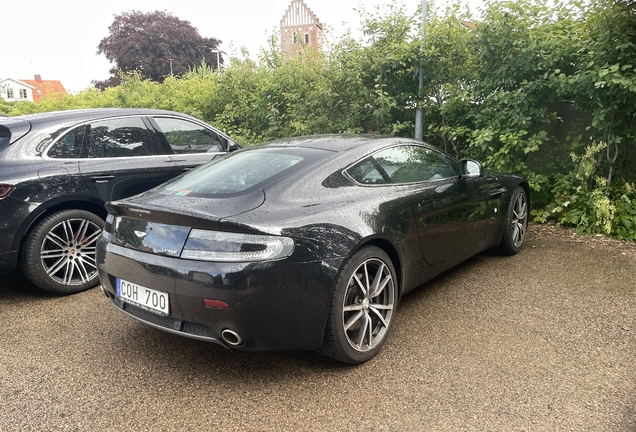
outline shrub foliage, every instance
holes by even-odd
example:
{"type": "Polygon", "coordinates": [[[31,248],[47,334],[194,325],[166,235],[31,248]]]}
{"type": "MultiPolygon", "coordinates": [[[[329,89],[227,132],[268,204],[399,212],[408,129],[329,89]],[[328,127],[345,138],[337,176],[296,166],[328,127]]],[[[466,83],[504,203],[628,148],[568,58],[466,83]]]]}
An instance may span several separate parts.
{"type": "Polygon", "coordinates": [[[245,54],[231,59],[221,74],[202,62],[181,77],[167,76],[161,84],[135,71],[119,75],[122,84],[102,91],[91,87],[75,95],[54,96],[35,103],[0,104],[0,111],[14,115],[40,111],[95,107],[150,107],[181,111],[212,123],[247,145],[281,137],[327,133],[373,133],[413,137],[416,105],[424,109],[425,140],[461,158],[470,157],[481,160],[488,170],[519,172],[532,182],[536,221],[554,220],[577,227],[583,233],[600,233],[636,241],[635,178],[636,143],[636,14],[633,2],[627,0],[561,1],[522,0],[508,1],[491,0],[478,17],[459,4],[429,13],[422,45],[419,24],[420,13],[410,14],[396,2],[369,11],[361,9],[362,40],[346,35],[331,42],[325,52],[303,52],[298,58],[284,59],[276,42],[261,51],[256,62],[245,54]],[[420,93],[416,74],[422,63],[426,84],[420,93]]]}

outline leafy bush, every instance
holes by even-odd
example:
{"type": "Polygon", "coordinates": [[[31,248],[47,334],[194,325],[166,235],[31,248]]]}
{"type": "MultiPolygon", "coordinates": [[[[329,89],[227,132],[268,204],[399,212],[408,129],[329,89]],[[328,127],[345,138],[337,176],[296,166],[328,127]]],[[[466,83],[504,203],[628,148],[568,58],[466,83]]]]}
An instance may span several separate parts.
{"type": "Polygon", "coordinates": [[[634,185],[630,183],[624,183],[620,189],[623,193],[621,194],[617,193],[618,197],[614,199],[615,215],[610,235],[620,240],[625,240],[636,241],[636,189],[634,185]]]}
{"type": "Polygon", "coordinates": [[[554,218],[561,224],[576,226],[581,233],[600,233],[634,241],[636,134],[636,15],[632,4],[619,0],[545,2],[538,0],[488,1],[482,17],[476,18],[458,4],[430,11],[423,47],[418,33],[420,12],[409,15],[397,1],[361,14],[363,41],[347,35],[331,43],[323,54],[305,50],[298,58],[285,58],[274,40],[255,62],[245,54],[231,59],[221,74],[202,63],[181,77],[167,77],[162,84],[148,80],[137,71],[120,76],[121,85],[102,91],[90,88],[76,95],[55,95],[38,103],[18,102],[0,105],[0,110],[13,115],[50,110],[99,107],[148,107],[180,111],[209,122],[245,144],[298,135],[330,133],[373,133],[413,137],[415,107],[424,110],[425,140],[460,158],[471,157],[482,161],[487,170],[517,172],[530,180],[536,222],[554,218]],[[426,83],[420,92],[416,75],[421,64],[426,83]]]}
{"type": "Polygon", "coordinates": [[[599,153],[607,147],[606,143],[601,142],[587,146],[584,153],[580,155],[570,154],[574,165],[573,170],[557,177],[552,189],[554,199],[544,208],[532,212],[536,222],[545,222],[553,217],[560,224],[576,227],[579,234],[589,234],[600,233],[623,240],[636,240],[636,190],[632,184],[624,182],[618,186],[608,187],[607,179],[595,175],[599,153]]]}

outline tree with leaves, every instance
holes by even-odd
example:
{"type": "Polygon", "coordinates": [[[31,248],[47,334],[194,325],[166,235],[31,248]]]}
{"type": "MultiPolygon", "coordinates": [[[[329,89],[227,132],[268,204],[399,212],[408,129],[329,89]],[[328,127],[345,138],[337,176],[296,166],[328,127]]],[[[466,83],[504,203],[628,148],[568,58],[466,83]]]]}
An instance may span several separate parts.
{"type": "Polygon", "coordinates": [[[217,48],[222,42],[215,38],[203,38],[190,23],[161,10],[147,13],[133,10],[115,16],[113,23],[109,27],[109,35],[99,42],[97,54],[104,54],[108,60],[114,64],[110,71],[112,77],[103,81],[93,81],[94,86],[102,89],[120,84],[120,73],[140,71],[145,78],[161,83],[168,75],[181,76],[204,61],[216,69],[223,60],[217,48]]]}

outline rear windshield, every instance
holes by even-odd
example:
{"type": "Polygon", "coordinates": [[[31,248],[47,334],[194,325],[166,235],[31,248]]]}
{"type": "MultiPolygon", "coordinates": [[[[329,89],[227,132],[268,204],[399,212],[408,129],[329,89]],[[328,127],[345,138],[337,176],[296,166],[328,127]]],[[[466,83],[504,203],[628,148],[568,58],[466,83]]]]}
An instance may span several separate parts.
{"type": "Polygon", "coordinates": [[[318,158],[327,151],[312,149],[268,149],[251,150],[235,153],[202,166],[164,186],[164,190],[180,196],[188,196],[211,197],[239,194],[252,189],[261,188],[266,184],[300,169],[318,158]]]}

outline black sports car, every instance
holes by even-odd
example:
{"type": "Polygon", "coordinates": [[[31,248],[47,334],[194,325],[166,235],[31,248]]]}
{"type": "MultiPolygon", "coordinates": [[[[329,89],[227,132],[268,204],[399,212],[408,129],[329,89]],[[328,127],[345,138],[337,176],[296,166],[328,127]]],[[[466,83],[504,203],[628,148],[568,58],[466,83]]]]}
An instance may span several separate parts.
{"type": "Polygon", "coordinates": [[[136,194],[158,185],[184,172],[238,148],[236,143],[210,126],[192,117],[169,111],[138,109],[90,109],[37,114],[0,119],[0,271],[13,271],[19,264],[25,275],[37,286],[61,294],[75,293],[94,286],[99,282],[95,263],[95,246],[106,217],[104,202],[136,194]]]}
{"type": "Polygon", "coordinates": [[[109,216],[96,253],[103,291],[119,310],[143,322],[166,331],[231,347],[252,350],[314,349],[344,362],[361,363],[374,356],[385,342],[395,318],[396,309],[402,295],[478,252],[494,248],[505,254],[515,254],[522,246],[528,219],[529,187],[523,178],[513,175],[483,173],[480,163],[470,160],[458,161],[431,146],[410,139],[339,135],[296,138],[245,149],[202,166],[179,178],[129,199],[108,203],[109,216]]]}

